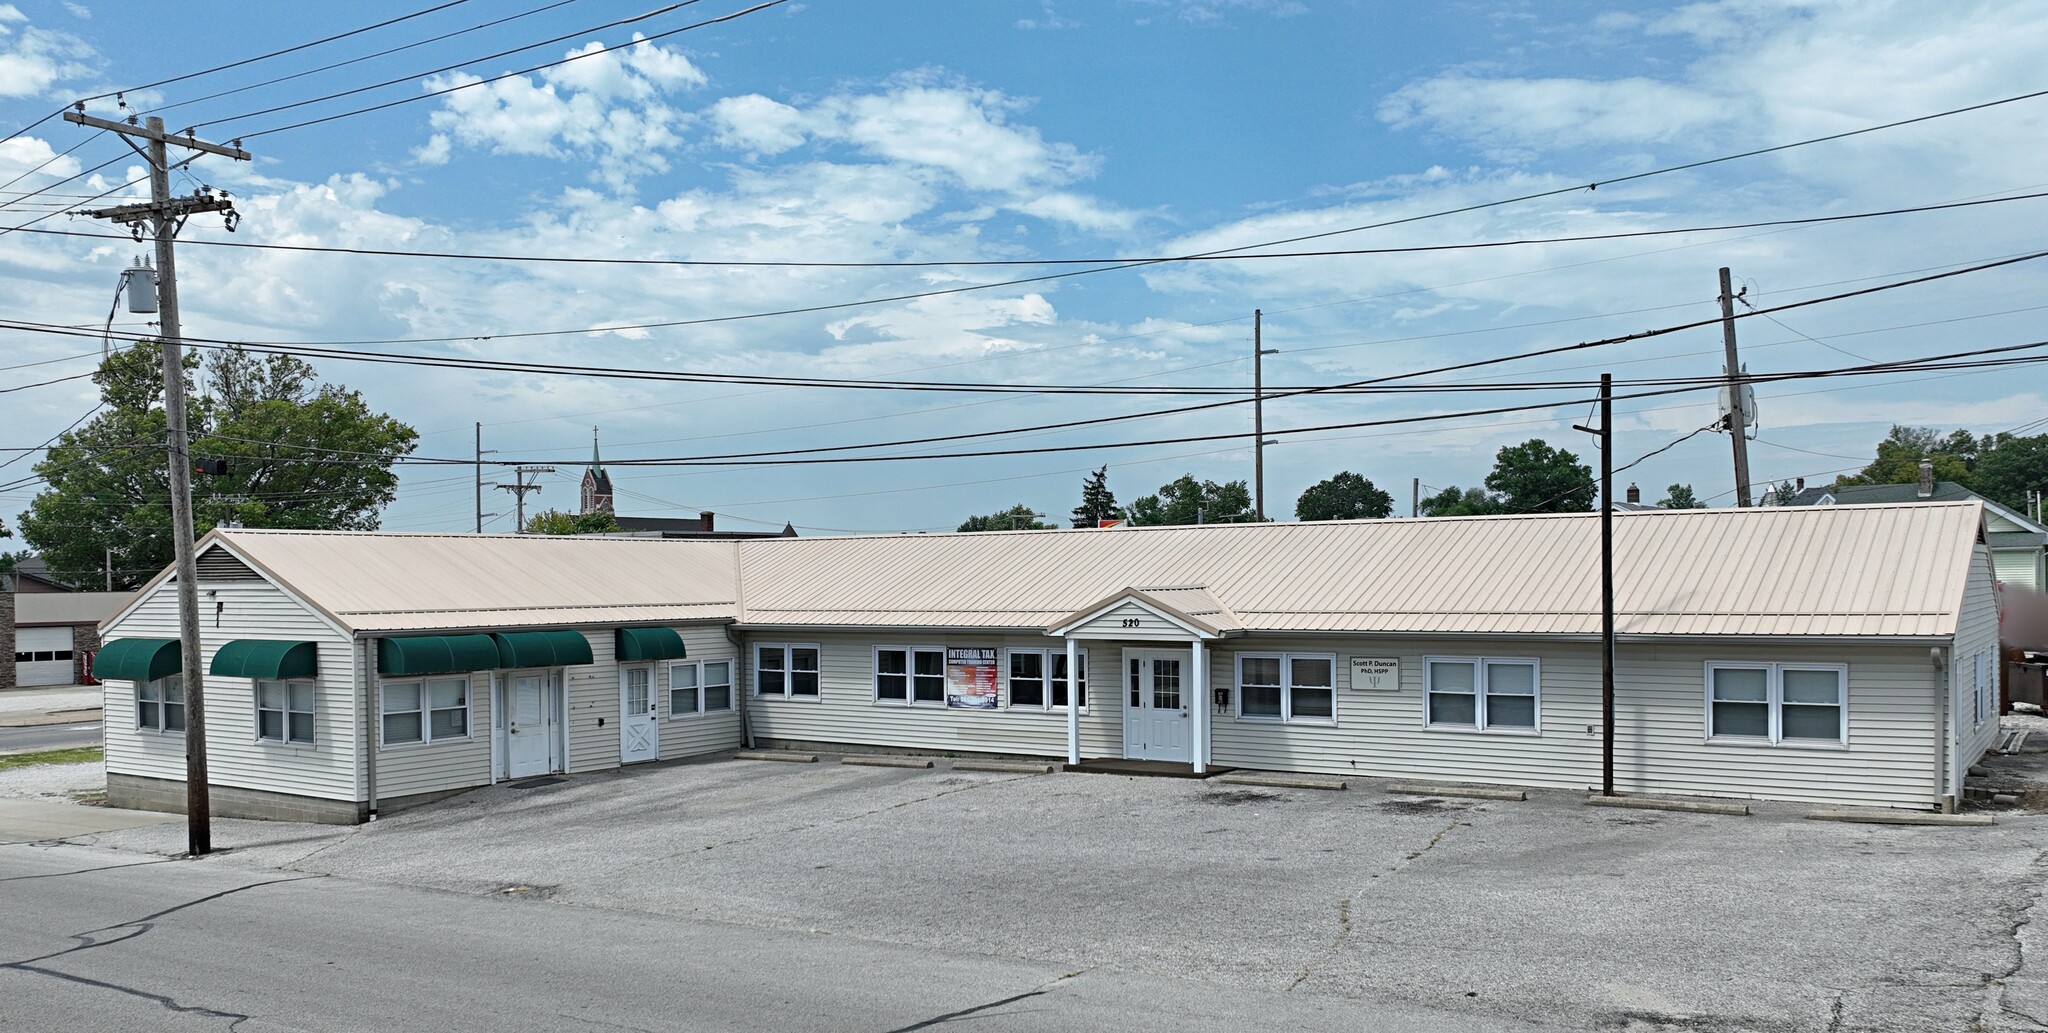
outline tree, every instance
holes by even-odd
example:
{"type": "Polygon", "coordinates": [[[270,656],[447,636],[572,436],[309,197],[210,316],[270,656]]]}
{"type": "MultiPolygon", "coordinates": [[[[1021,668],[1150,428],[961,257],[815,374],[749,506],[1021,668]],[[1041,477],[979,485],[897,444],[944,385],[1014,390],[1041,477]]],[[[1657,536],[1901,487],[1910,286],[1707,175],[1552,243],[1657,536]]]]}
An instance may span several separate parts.
{"type": "MultiPolygon", "coordinates": [[[[396,495],[395,460],[411,452],[418,433],[386,414],[372,412],[359,393],[333,383],[316,385],[313,367],[286,354],[259,357],[231,348],[204,362],[203,391],[190,391],[191,457],[227,460],[227,473],[193,478],[195,534],[227,522],[249,527],[370,530],[378,527],[378,511],[396,495]]],[[[75,430],[61,434],[34,471],[48,483],[20,520],[23,537],[41,554],[58,580],[73,584],[97,583],[110,551],[117,587],[134,587],[171,562],[173,555],[158,345],[142,343],[111,356],[93,376],[101,390],[103,411],[75,430]]],[[[203,364],[189,356],[185,370],[189,382],[203,364]]]]}
{"type": "Polygon", "coordinates": [[[1504,446],[1497,454],[1495,467],[1485,480],[1486,487],[1499,496],[1502,511],[1510,513],[1580,512],[1593,509],[1596,492],[1592,471],[1571,452],[1554,449],[1542,439],[1532,439],[1520,445],[1504,446]]]}
{"type": "Polygon", "coordinates": [[[1452,486],[1421,500],[1419,509],[1422,516],[1433,517],[1469,516],[1494,514],[1502,511],[1500,501],[1480,487],[1462,488],[1452,486]]]}
{"type": "Polygon", "coordinates": [[[1080,504],[1072,512],[1072,526],[1077,528],[1098,526],[1100,521],[1114,519],[1121,513],[1115,495],[1106,484],[1106,464],[1084,479],[1080,504]]]}
{"type": "Polygon", "coordinates": [[[612,513],[600,511],[592,513],[572,514],[550,508],[529,518],[523,533],[550,535],[576,535],[617,533],[621,530],[612,513]]]}
{"type": "Polygon", "coordinates": [[[1058,525],[1037,522],[1037,518],[1043,515],[1035,511],[1028,505],[1020,503],[1001,512],[984,516],[972,516],[956,529],[961,532],[1000,531],[1030,529],[1051,529],[1058,525]]]}
{"type": "Polygon", "coordinates": [[[1295,509],[1296,519],[1305,521],[1385,518],[1391,514],[1393,501],[1388,493],[1379,489],[1366,477],[1345,471],[1309,487],[1298,499],[1295,509]]]}
{"type": "Polygon", "coordinates": [[[1771,505],[1780,506],[1789,505],[1791,501],[1801,490],[1797,484],[1790,480],[1781,480],[1773,488],[1766,492],[1760,505],[1771,505]]]}
{"type": "Polygon", "coordinates": [[[1858,474],[1836,478],[1835,486],[1917,483],[1921,459],[1932,460],[1934,479],[1972,486],[1972,467],[1977,459],[1980,444],[1969,432],[1959,429],[1944,436],[1934,428],[1892,425],[1886,437],[1876,445],[1876,458],[1858,474]]]}
{"type": "Polygon", "coordinates": [[[1976,468],[1973,472],[1973,489],[1986,498],[2016,511],[2030,513],[2027,492],[2048,489],[2048,434],[2023,437],[2002,434],[1993,439],[1981,439],[1976,468]]]}
{"type": "Polygon", "coordinates": [[[1253,517],[1249,490],[1244,480],[1236,480],[1220,485],[1213,481],[1197,481],[1191,473],[1163,486],[1157,494],[1141,497],[1132,504],[1132,523],[1144,526],[1239,522],[1249,522],[1253,517]]]}
{"type": "Polygon", "coordinates": [[[1690,484],[1672,484],[1667,489],[1667,496],[1657,504],[1660,508],[1671,509],[1703,509],[1708,507],[1696,498],[1690,484]]]}

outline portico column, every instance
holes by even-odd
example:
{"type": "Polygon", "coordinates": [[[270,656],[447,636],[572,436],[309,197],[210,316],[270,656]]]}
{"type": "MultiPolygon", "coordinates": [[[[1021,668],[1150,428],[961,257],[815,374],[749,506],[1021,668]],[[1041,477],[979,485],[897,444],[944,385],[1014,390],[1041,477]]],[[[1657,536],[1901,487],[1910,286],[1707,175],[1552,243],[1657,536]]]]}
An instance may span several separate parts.
{"type": "Polygon", "coordinates": [[[1068,764],[1079,764],[1081,759],[1079,729],[1080,691],[1084,673],[1079,668],[1079,654],[1077,641],[1069,634],[1065,639],[1068,693],[1067,722],[1068,764]]]}
{"type": "Polygon", "coordinates": [[[1192,769],[1195,774],[1206,773],[1208,756],[1209,684],[1206,653],[1202,639],[1196,638],[1191,641],[1192,661],[1192,679],[1195,698],[1191,702],[1193,717],[1192,769]]]}

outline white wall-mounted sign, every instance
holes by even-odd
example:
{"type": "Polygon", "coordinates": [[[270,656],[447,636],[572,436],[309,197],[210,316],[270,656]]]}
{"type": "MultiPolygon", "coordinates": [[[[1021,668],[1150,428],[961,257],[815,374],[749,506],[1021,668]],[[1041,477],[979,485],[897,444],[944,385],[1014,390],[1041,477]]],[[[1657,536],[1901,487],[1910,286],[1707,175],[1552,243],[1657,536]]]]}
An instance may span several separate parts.
{"type": "Polygon", "coordinates": [[[1362,657],[1354,656],[1349,658],[1350,686],[1353,691],[1399,691],[1399,662],[1397,658],[1362,657]]]}

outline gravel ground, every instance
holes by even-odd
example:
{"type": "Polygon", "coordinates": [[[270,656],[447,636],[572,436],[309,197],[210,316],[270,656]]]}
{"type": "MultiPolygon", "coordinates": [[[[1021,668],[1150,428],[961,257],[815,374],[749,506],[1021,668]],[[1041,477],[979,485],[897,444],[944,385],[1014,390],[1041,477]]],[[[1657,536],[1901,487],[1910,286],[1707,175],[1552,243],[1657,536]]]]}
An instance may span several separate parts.
{"type": "Polygon", "coordinates": [[[103,791],[106,787],[106,769],[103,760],[69,764],[43,764],[0,770],[0,797],[17,798],[69,797],[74,793],[88,791],[103,791]]]}

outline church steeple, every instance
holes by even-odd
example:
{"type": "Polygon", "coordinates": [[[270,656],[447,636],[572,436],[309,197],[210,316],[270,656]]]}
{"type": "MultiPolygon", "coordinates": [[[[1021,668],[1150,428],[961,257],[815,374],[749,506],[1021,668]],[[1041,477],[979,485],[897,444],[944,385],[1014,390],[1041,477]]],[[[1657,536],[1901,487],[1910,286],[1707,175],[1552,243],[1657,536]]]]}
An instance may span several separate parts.
{"type": "Polygon", "coordinates": [[[582,479],[580,513],[585,514],[614,512],[613,489],[608,475],[602,467],[598,438],[598,428],[593,426],[593,452],[591,461],[582,479]]]}

